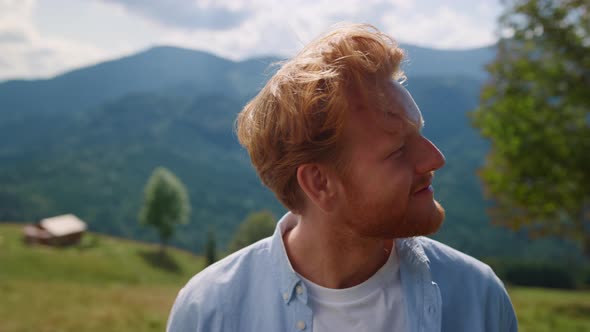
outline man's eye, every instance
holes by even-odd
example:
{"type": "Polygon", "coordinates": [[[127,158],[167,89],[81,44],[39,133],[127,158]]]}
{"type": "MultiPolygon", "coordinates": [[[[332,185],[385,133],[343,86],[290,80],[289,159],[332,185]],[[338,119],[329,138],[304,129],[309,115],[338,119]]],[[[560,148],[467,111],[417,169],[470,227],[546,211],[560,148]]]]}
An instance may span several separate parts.
{"type": "Polygon", "coordinates": [[[394,158],[398,157],[402,155],[405,149],[405,146],[401,146],[401,147],[392,152],[388,157],[389,158],[394,158]]]}

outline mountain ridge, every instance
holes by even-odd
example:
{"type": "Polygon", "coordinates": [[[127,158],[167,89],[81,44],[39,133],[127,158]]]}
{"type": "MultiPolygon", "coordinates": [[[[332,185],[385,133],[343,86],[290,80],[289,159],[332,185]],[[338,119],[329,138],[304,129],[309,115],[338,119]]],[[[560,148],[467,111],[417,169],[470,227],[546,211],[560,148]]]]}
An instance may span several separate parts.
{"type": "MultiPolygon", "coordinates": [[[[201,53],[209,55],[212,57],[235,63],[242,63],[254,61],[261,61],[265,63],[270,63],[284,59],[285,57],[271,54],[248,57],[241,60],[232,60],[216,54],[212,52],[198,49],[161,44],[162,45],[154,45],[123,55],[111,58],[69,69],[48,77],[20,78],[17,77],[8,79],[0,80],[0,85],[7,83],[16,84],[34,81],[46,81],[55,79],[83,70],[110,63],[134,57],[142,54],[156,52],[163,50],[185,51],[192,53],[201,53]]],[[[495,44],[486,46],[469,48],[455,49],[430,48],[428,47],[405,43],[399,43],[400,47],[407,51],[410,55],[410,61],[413,54],[418,54],[421,56],[425,53],[459,56],[466,55],[472,58],[477,58],[477,54],[487,62],[494,52],[495,44]]]]}
{"type": "MultiPolygon", "coordinates": [[[[50,81],[13,95],[4,83],[0,85],[0,220],[34,220],[51,215],[72,212],[84,219],[97,231],[137,239],[157,241],[156,233],[139,227],[136,217],[141,203],[143,186],[155,166],[166,166],[176,173],[189,189],[193,211],[192,224],[180,226],[174,245],[194,251],[202,250],[207,228],[217,229],[220,244],[226,244],[241,220],[250,212],[268,208],[278,216],[285,211],[269,190],[263,187],[251,166],[246,152],[240,148],[233,131],[233,121],[247,100],[257,92],[273,72],[269,65],[278,59],[265,58],[236,62],[189,50],[165,47],[153,49],[151,53],[128,57],[123,61],[79,71],[66,77],[69,83],[50,81]],[[113,89],[107,93],[99,87],[113,89]]],[[[448,222],[436,237],[459,249],[477,256],[509,255],[516,250],[519,255],[530,257],[541,256],[552,259],[570,256],[575,249],[560,242],[542,241],[531,244],[521,236],[493,226],[485,213],[486,205],[475,171],[483,162],[488,146],[470,125],[466,114],[477,106],[483,77],[478,76],[485,51],[463,59],[460,52],[437,52],[433,56],[410,49],[409,54],[416,53],[405,84],[421,108],[426,120],[425,135],[433,140],[447,156],[447,165],[436,174],[437,197],[447,208],[448,222]],[[422,74],[414,69],[429,66],[441,69],[440,75],[426,71],[422,74]],[[459,64],[462,70],[449,70],[459,64]]]]}

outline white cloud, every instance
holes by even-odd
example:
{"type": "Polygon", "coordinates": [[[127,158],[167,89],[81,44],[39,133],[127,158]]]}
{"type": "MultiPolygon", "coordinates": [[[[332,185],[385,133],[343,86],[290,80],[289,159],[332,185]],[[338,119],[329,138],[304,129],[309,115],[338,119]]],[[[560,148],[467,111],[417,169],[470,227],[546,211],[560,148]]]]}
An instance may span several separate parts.
{"type": "Polygon", "coordinates": [[[208,0],[186,1],[94,0],[90,1],[68,0],[0,0],[0,80],[15,77],[47,77],[76,67],[135,52],[153,45],[171,45],[204,50],[235,60],[262,55],[292,55],[304,45],[334,24],[343,21],[372,23],[401,42],[440,48],[463,48],[483,46],[494,42],[495,17],[493,12],[498,5],[492,0],[483,0],[476,6],[469,0],[459,0],[443,3],[433,0],[338,0],[285,0],[280,2],[265,0],[208,0]],[[236,17],[229,16],[225,22],[208,22],[199,12],[216,11],[238,13],[236,17]],[[172,5],[178,7],[168,12],[172,5]]]}
{"type": "Polygon", "coordinates": [[[30,12],[30,11],[34,4],[34,0],[0,0],[0,18],[4,19],[17,16],[15,17],[27,16],[30,12]]]}
{"type": "Polygon", "coordinates": [[[201,29],[188,32],[179,30],[172,31],[161,39],[162,42],[170,42],[176,45],[187,45],[194,48],[210,50],[225,57],[236,59],[241,59],[258,55],[276,54],[281,55],[291,55],[297,51],[305,44],[335,24],[343,21],[372,23],[378,26],[383,26],[384,13],[399,8],[411,8],[411,2],[407,0],[392,1],[388,0],[341,0],[336,7],[333,0],[284,1],[279,5],[268,1],[258,0],[253,0],[248,3],[248,11],[253,14],[238,26],[222,31],[214,31],[201,29]]]}
{"type": "Polygon", "coordinates": [[[445,5],[437,7],[432,7],[429,11],[393,12],[386,13],[386,30],[401,41],[418,45],[437,48],[470,48],[486,46],[495,42],[495,38],[493,28],[495,23],[492,17],[487,21],[481,21],[471,13],[451,8],[445,5]]]}
{"type": "Polygon", "coordinates": [[[77,66],[104,59],[105,52],[89,43],[82,43],[63,38],[47,38],[33,25],[31,13],[35,6],[35,1],[2,0],[0,4],[0,13],[3,13],[0,22],[0,79],[5,79],[21,77],[47,77],[77,66]]]}
{"type": "Polygon", "coordinates": [[[229,9],[218,1],[203,1],[169,0],[165,1],[157,0],[104,0],[102,1],[118,4],[125,8],[132,14],[137,14],[148,18],[167,26],[188,29],[193,29],[206,28],[214,30],[224,30],[238,25],[249,15],[248,11],[243,9],[235,3],[230,3],[229,9]]]}
{"type": "Polygon", "coordinates": [[[292,55],[305,44],[326,30],[332,25],[342,21],[370,23],[391,34],[399,41],[423,46],[441,48],[465,48],[486,46],[496,41],[493,33],[494,19],[482,20],[482,16],[490,15],[490,4],[480,7],[477,13],[457,10],[433,0],[363,0],[340,0],[336,6],[332,0],[283,1],[280,5],[264,0],[250,0],[247,10],[253,14],[238,26],[222,31],[214,31],[202,29],[191,31],[171,31],[161,37],[160,42],[208,50],[225,57],[236,59],[269,54],[292,55]],[[489,13],[481,13],[485,9],[489,13]]]}

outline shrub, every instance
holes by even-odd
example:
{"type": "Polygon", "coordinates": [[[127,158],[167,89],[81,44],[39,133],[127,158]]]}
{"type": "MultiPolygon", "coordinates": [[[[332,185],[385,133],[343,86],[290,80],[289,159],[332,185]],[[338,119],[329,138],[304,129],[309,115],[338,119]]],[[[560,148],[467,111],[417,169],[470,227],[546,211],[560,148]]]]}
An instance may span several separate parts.
{"type": "Polygon", "coordinates": [[[575,273],[570,269],[566,267],[546,264],[538,264],[523,263],[519,264],[512,264],[506,267],[505,266],[503,278],[505,282],[516,285],[527,286],[550,288],[568,289],[572,289],[576,288],[576,284],[575,273]]]}

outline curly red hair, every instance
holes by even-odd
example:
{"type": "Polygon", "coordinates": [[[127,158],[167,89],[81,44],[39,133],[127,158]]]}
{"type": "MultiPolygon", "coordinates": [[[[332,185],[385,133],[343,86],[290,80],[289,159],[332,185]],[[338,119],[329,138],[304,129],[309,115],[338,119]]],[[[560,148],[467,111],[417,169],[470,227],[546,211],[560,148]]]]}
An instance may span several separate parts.
{"type": "Polygon", "coordinates": [[[279,200],[291,211],[296,212],[302,208],[303,200],[296,176],[298,166],[306,163],[323,162],[330,164],[338,171],[344,170],[345,162],[342,152],[342,136],[348,112],[354,107],[377,107],[384,87],[389,81],[404,78],[399,66],[405,54],[394,40],[371,25],[354,24],[340,26],[312,42],[293,58],[285,62],[259,93],[241,110],[236,122],[236,130],[239,141],[248,151],[252,162],[262,182],[274,192],[279,200]]]}

